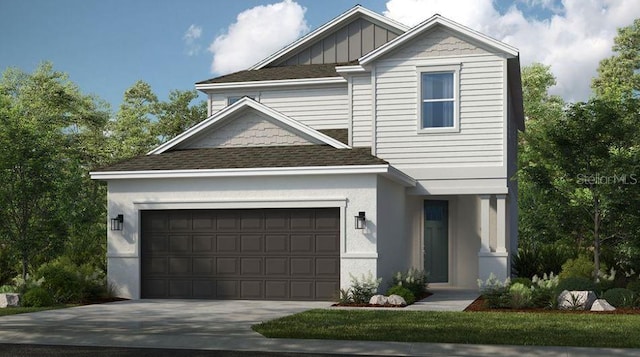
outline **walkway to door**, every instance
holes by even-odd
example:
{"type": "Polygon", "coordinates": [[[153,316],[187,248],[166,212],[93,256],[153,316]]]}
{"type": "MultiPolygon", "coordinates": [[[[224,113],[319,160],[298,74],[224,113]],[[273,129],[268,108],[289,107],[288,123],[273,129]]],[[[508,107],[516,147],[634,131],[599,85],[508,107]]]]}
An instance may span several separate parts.
{"type": "Polygon", "coordinates": [[[478,289],[466,289],[447,287],[429,287],[429,291],[434,294],[405,308],[404,310],[427,311],[462,311],[480,296],[478,289]]]}

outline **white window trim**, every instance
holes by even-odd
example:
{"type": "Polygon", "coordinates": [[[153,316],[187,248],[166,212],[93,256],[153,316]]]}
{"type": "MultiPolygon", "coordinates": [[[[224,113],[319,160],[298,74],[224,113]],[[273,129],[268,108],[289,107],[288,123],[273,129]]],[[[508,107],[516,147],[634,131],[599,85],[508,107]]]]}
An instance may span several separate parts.
{"type": "Polygon", "coordinates": [[[461,64],[459,63],[452,64],[431,66],[421,66],[416,68],[417,74],[418,97],[417,100],[417,130],[418,134],[451,133],[460,132],[460,72],[461,64]],[[445,127],[423,128],[422,125],[423,120],[422,115],[422,106],[423,102],[422,95],[422,75],[426,73],[443,73],[441,72],[453,73],[453,85],[454,83],[453,94],[454,110],[453,127],[445,127]]]}
{"type": "Polygon", "coordinates": [[[226,107],[234,103],[230,103],[231,100],[234,99],[237,101],[241,99],[246,96],[254,100],[260,102],[259,93],[246,93],[248,94],[230,95],[226,96],[226,107]]]}

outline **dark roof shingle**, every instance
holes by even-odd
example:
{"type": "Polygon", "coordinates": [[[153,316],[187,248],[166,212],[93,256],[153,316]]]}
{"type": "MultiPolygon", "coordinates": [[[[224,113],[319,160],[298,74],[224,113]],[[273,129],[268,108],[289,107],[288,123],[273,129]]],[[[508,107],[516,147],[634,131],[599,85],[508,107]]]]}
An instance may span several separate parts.
{"type": "Polygon", "coordinates": [[[202,81],[195,84],[209,84],[222,83],[243,82],[258,81],[279,80],[294,79],[317,78],[337,77],[341,76],[335,70],[336,66],[347,65],[351,63],[345,63],[341,64],[320,64],[300,65],[273,67],[268,67],[256,70],[245,70],[202,81]]]}
{"type": "Polygon", "coordinates": [[[246,168],[274,168],[285,167],[326,166],[377,165],[389,164],[384,160],[372,155],[370,148],[337,149],[327,145],[300,145],[298,146],[240,147],[224,148],[207,148],[169,151],[161,154],[140,156],[116,163],[112,165],[96,170],[96,172],[127,171],[171,170],[223,169],[246,168]]]}
{"type": "Polygon", "coordinates": [[[347,145],[348,145],[348,129],[323,129],[318,131],[341,142],[347,145]]]}

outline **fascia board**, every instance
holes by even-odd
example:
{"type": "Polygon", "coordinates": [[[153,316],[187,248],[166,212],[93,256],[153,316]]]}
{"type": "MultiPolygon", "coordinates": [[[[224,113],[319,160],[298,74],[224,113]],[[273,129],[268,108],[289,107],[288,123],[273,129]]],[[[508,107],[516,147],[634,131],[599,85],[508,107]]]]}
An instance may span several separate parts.
{"type": "Polygon", "coordinates": [[[518,56],[518,51],[516,48],[455,22],[439,15],[435,15],[420,24],[415,26],[400,36],[369,53],[359,59],[359,63],[363,66],[369,64],[376,59],[392,51],[402,45],[415,38],[415,37],[437,25],[441,25],[451,30],[459,33],[488,46],[496,49],[511,56],[518,56]]]}
{"type": "Polygon", "coordinates": [[[296,167],[269,168],[218,169],[200,170],[158,170],[136,171],[116,171],[90,172],[91,178],[97,180],[136,179],[163,178],[198,178],[221,177],[245,177],[252,176],[256,177],[267,176],[310,175],[329,175],[352,174],[385,174],[389,173],[389,165],[354,165],[352,166],[296,167]]]}
{"type": "Polygon", "coordinates": [[[365,8],[360,5],[356,5],[356,6],[335,18],[308,34],[261,61],[249,68],[249,70],[254,70],[262,68],[276,60],[291,53],[297,49],[306,45],[321,37],[335,27],[340,25],[341,23],[358,14],[361,14],[383,24],[394,28],[403,33],[409,29],[407,26],[389,18],[383,16],[365,8]]]}
{"type": "Polygon", "coordinates": [[[254,88],[275,87],[294,86],[313,85],[336,84],[343,84],[347,81],[341,77],[322,77],[320,78],[306,78],[296,79],[276,80],[258,81],[238,82],[218,83],[198,84],[194,85],[196,89],[201,91],[212,90],[222,90],[237,89],[254,88]]]}

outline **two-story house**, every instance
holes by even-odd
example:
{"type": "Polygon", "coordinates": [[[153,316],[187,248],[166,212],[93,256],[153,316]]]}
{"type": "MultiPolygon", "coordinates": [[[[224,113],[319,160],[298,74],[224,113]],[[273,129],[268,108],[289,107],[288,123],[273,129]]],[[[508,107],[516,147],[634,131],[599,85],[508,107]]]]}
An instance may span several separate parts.
{"type": "Polygon", "coordinates": [[[196,88],[208,95],[209,117],[146,155],[121,162],[91,173],[92,178],[108,181],[108,276],[119,296],[131,298],[175,298],[327,300],[350,285],[351,277],[370,273],[389,282],[392,274],[413,267],[428,270],[430,283],[457,287],[476,287],[476,281],[493,273],[502,279],[510,274],[510,258],[517,246],[517,185],[512,179],[516,168],[517,131],[524,127],[519,52],[514,48],[436,14],[412,29],[364,8],[357,6],[248,69],[197,83],[196,88]]]}

